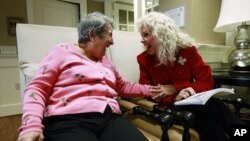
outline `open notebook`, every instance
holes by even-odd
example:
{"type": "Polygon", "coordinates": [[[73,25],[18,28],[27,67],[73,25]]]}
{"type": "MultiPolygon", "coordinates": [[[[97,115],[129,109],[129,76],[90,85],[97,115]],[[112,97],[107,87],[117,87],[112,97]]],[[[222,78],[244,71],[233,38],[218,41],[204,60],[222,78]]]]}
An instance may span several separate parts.
{"type": "Polygon", "coordinates": [[[224,88],[218,88],[214,89],[207,91],[199,93],[196,94],[185,99],[175,102],[174,105],[204,105],[212,96],[221,92],[225,93],[226,94],[235,94],[234,89],[224,88]]]}

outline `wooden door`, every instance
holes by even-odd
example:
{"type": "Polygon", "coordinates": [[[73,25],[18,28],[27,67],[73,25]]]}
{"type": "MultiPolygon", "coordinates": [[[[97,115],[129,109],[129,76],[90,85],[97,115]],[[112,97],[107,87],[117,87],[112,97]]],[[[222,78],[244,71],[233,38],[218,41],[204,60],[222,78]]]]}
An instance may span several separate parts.
{"type": "Polygon", "coordinates": [[[30,3],[26,3],[29,4],[26,6],[30,6],[28,13],[29,21],[30,19],[29,23],[45,25],[61,26],[72,27],[76,27],[80,20],[80,15],[79,4],[72,3],[63,1],[55,0],[29,0],[30,3]]]}

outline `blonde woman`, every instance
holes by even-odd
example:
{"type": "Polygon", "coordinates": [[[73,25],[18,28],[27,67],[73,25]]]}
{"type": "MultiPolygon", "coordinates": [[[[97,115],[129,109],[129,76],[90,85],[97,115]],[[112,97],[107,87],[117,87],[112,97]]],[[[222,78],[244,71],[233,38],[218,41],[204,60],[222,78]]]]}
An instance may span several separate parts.
{"type": "Polygon", "coordinates": [[[197,130],[200,135],[201,141],[224,141],[225,139],[224,133],[228,128],[230,122],[235,123],[241,123],[241,121],[227,109],[223,103],[214,99],[210,99],[205,106],[181,106],[177,107],[171,106],[173,102],[186,98],[197,93],[213,89],[214,84],[210,66],[205,63],[197,51],[197,46],[194,40],[187,34],[181,32],[178,27],[171,18],[162,13],[152,12],[138,20],[138,28],[141,35],[141,43],[145,46],[145,51],[138,55],[137,59],[140,69],[140,74],[139,83],[144,84],[159,85],[166,96],[156,98],[156,101],[166,108],[172,108],[180,110],[187,110],[193,112],[196,116],[197,119],[192,126],[197,130]]]}

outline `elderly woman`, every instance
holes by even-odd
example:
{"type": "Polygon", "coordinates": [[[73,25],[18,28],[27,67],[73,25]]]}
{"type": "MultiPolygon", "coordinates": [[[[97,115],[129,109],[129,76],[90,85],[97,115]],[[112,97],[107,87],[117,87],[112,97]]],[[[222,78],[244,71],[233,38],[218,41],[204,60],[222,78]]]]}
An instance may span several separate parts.
{"type": "Polygon", "coordinates": [[[202,141],[225,141],[225,136],[224,132],[227,131],[230,124],[241,124],[241,121],[236,116],[231,113],[223,103],[212,98],[207,102],[205,106],[188,106],[174,107],[172,103],[179,100],[184,99],[199,92],[201,92],[213,89],[214,85],[210,66],[205,63],[197,51],[195,41],[187,34],[180,32],[179,28],[169,17],[162,13],[152,12],[138,20],[138,27],[142,37],[141,42],[145,46],[145,51],[138,55],[137,58],[140,68],[140,74],[139,83],[144,84],[159,85],[166,96],[156,98],[156,101],[166,108],[173,108],[181,110],[187,110],[193,112],[197,116],[192,128],[197,130],[202,141]]]}
{"type": "Polygon", "coordinates": [[[121,111],[115,97],[120,96],[132,97],[141,96],[153,97],[159,92],[158,87],[131,83],[124,81],[121,76],[117,71],[111,61],[105,56],[105,52],[108,47],[113,44],[112,32],[113,28],[113,21],[108,17],[98,12],[94,12],[85,17],[78,27],[78,32],[79,36],[78,43],[66,43],[55,45],[43,59],[36,75],[27,86],[24,92],[23,98],[23,106],[22,127],[21,125],[18,141],[108,141],[144,141],[148,140],[133,126],[121,117],[121,111]]]}

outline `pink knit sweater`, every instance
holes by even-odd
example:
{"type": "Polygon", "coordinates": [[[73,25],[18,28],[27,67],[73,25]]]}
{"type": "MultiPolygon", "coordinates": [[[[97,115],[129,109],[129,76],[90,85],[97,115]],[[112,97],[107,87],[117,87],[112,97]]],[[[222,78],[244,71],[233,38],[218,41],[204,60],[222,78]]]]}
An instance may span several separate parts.
{"type": "Polygon", "coordinates": [[[59,44],[54,46],[41,62],[40,67],[36,75],[27,86],[24,92],[23,101],[23,108],[22,125],[20,128],[20,135],[30,131],[35,131],[42,132],[43,128],[42,121],[43,117],[46,117],[54,115],[60,115],[81,113],[96,112],[103,113],[107,104],[109,104],[113,112],[119,114],[121,113],[118,103],[114,98],[119,95],[120,96],[132,97],[137,96],[149,96],[149,85],[141,85],[127,82],[123,80],[121,76],[117,71],[111,61],[107,57],[103,57],[103,59],[97,62],[92,61],[78,52],[74,44],[59,44]]]}

